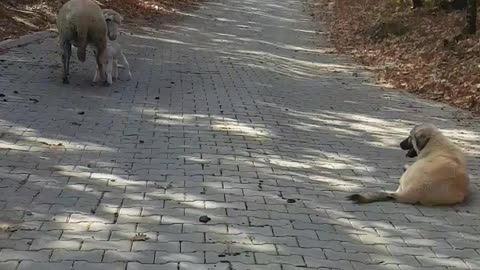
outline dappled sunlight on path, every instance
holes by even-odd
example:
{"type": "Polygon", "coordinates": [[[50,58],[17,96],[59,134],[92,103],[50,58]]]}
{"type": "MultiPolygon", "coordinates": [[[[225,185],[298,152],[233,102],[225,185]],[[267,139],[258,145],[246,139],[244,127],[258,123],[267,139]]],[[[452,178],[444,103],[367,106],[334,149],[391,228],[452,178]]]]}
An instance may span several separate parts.
{"type": "Polygon", "coordinates": [[[0,269],[37,269],[41,266],[81,269],[255,269],[409,269],[413,267],[452,266],[460,268],[479,268],[480,201],[476,200],[480,126],[461,112],[396,92],[387,91],[374,84],[369,75],[343,56],[334,54],[322,34],[324,27],[313,24],[302,1],[253,1],[218,0],[207,3],[197,11],[185,13],[183,21],[157,28],[129,29],[121,38],[135,78],[131,81],[117,81],[110,87],[92,87],[93,56],[84,64],[73,63],[71,85],[62,85],[55,38],[15,49],[0,56],[0,88],[6,101],[0,103],[0,228],[0,269]],[[413,125],[425,121],[434,122],[469,153],[473,195],[468,204],[452,207],[430,208],[388,203],[357,206],[345,201],[344,196],[356,190],[395,189],[404,164],[408,162],[398,145],[413,125]],[[211,219],[206,223],[199,220],[205,214],[211,219]]]}

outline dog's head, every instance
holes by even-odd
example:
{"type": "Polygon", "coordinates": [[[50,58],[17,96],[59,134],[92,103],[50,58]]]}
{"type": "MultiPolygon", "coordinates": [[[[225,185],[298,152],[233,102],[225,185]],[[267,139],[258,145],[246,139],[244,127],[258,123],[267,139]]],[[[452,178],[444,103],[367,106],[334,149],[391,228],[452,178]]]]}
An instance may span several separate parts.
{"type": "Polygon", "coordinates": [[[434,134],[438,132],[438,129],[434,125],[430,124],[421,124],[415,126],[410,132],[409,136],[399,144],[402,150],[408,150],[406,156],[412,158],[417,156],[425,147],[428,143],[430,139],[434,134]]]}

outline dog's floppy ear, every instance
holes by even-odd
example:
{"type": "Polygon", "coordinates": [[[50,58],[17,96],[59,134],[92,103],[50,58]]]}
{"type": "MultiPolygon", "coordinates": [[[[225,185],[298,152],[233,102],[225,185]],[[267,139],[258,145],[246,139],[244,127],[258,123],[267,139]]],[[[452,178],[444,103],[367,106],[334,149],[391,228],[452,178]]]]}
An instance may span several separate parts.
{"type": "Polygon", "coordinates": [[[437,128],[432,124],[425,123],[416,126],[413,128],[410,134],[413,140],[412,141],[414,147],[417,152],[422,152],[420,151],[424,149],[435,132],[437,132],[437,128]]]}
{"type": "Polygon", "coordinates": [[[428,143],[430,139],[431,135],[429,132],[424,132],[421,130],[415,134],[415,141],[417,148],[419,152],[423,149],[425,148],[425,147],[428,143]]]}

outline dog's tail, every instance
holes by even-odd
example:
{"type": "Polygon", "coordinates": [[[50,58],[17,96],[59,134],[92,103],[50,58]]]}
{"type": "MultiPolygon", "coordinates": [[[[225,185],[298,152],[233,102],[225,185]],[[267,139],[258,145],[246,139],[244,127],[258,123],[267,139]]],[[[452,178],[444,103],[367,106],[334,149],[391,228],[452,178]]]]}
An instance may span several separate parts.
{"type": "Polygon", "coordinates": [[[394,193],[386,192],[364,192],[362,193],[353,194],[348,196],[347,195],[347,199],[354,202],[358,204],[364,204],[373,202],[388,201],[395,201],[396,199],[395,195],[394,193]]]}

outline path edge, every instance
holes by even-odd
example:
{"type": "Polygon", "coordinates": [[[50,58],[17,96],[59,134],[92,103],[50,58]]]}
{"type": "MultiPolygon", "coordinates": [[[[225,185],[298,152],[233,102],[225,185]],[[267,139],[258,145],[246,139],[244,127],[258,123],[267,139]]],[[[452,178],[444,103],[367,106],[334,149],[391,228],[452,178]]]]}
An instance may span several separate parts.
{"type": "Polygon", "coordinates": [[[7,50],[16,47],[21,47],[32,43],[37,41],[42,40],[56,36],[56,31],[53,29],[46,29],[48,30],[40,31],[24,35],[17,38],[0,41],[0,50],[7,50]]]}

